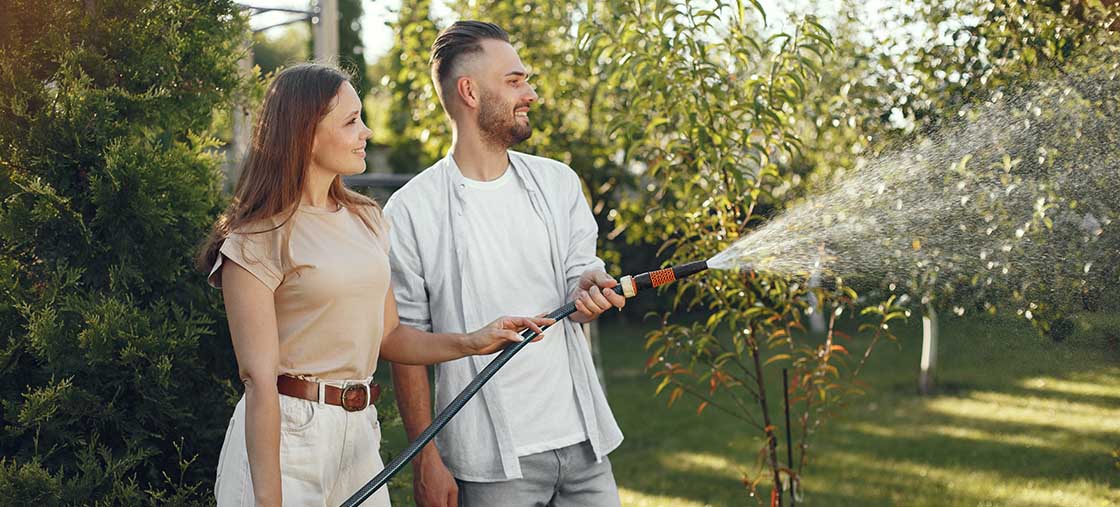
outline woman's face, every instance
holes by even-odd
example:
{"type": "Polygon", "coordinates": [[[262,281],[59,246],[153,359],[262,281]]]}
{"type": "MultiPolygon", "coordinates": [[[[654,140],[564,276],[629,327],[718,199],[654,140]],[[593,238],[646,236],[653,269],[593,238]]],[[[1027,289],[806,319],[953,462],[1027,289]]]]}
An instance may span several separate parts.
{"type": "Polygon", "coordinates": [[[332,100],[333,106],[330,110],[319,122],[316,127],[311,155],[311,169],[338,175],[358,174],[365,171],[365,150],[368,139],[372,132],[363,123],[361,117],[361,102],[355,90],[349,82],[344,82],[336,95],[332,100]]]}

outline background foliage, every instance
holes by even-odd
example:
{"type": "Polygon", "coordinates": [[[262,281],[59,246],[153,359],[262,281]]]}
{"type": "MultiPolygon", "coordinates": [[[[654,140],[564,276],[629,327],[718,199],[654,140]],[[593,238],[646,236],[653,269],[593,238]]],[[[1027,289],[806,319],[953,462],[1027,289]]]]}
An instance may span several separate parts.
{"type": "Polygon", "coordinates": [[[209,503],[214,469],[235,391],[229,382],[234,364],[216,294],[191,267],[192,253],[221,206],[219,160],[207,132],[213,111],[240,93],[252,93],[236,66],[245,27],[232,2],[108,0],[95,2],[8,2],[0,45],[0,193],[0,467],[0,503],[14,505],[128,505],[209,503]]]}

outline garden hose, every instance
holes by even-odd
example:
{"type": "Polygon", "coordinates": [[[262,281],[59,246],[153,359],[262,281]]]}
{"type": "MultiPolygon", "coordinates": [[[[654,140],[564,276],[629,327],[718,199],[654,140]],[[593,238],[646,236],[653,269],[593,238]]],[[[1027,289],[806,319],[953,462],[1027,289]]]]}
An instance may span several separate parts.
{"type": "MultiPolygon", "coordinates": [[[[522,341],[508,346],[476,376],[450,404],[434,418],[430,426],[426,429],[378,474],[343,503],[343,507],[356,507],[385,484],[416,456],[419,452],[508,361],[535,338],[539,334],[529,328],[521,333],[522,341]]],[[[616,293],[629,298],[634,296],[641,290],[658,287],[708,269],[707,261],[698,261],[645,273],[634,276],[624,276],[612,290],[616,293]]],[[[574,300],[550,313],[545,317],[559,321],[577,311],[574,300]]],[[[541,326],[542,330],[551,326],[541,326]]]]}

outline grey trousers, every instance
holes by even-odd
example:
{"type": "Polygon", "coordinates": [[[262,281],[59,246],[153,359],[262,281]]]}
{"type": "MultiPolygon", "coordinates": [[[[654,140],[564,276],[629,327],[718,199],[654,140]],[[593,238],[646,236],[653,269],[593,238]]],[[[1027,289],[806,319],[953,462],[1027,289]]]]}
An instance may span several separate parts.
{"type": "Polygon", "coordinates": [[[480,482],[458,481],[460,507],[620,507],[620,499],[609,460],[605,457],[597,464],[590,443],[585,442],[555,450],[519,457],[523,478],[514,480],[486,483],[480,482]]]}

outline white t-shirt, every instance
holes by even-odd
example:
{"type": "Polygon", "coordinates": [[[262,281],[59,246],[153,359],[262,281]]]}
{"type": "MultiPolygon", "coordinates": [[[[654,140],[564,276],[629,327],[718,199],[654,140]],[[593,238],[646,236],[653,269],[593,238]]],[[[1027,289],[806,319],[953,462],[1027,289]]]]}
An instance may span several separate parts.
{"type": "MultiPolygon", "coordinates": [[[[550,254],[547,232],[541,219],[533,209],[525,186],[510,167],[500,178],[487,182],[466,179],[464,210],[468,255],[472,258],[470,278],[471,291],[478,299],[471,304],[478,305],[485,315],[535,316],[562,306],[566,302],[559,299],[550,254]]],[[[543,339],[524,348],[490,380],[497,385],[504,406],[511,407],[509,420],[517,456],[523,456],[576,444],[587,439],[576,401],[563,326],[553,326],[546,331],[543,339]]]]}

